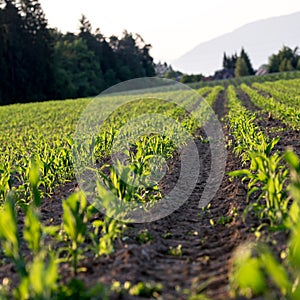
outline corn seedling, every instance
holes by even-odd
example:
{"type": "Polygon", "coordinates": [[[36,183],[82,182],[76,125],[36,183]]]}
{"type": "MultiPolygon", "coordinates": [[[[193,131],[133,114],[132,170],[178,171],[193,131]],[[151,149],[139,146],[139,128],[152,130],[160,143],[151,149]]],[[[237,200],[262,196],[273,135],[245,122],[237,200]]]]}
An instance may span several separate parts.
{"type": "Polygon", "coordinates": [[[69,250],[72,257],[72,262],[74,273],[77,274],[78,264],[78,257],[80,253],[80,245],[85,242],[85,238],[87,227],[88,214],[87,207],[87,201],[83,193],[79,192],[70,196],[67,200],[63,201],[63,227],[65,232],[70,240],[70,246],[69,250]]]}

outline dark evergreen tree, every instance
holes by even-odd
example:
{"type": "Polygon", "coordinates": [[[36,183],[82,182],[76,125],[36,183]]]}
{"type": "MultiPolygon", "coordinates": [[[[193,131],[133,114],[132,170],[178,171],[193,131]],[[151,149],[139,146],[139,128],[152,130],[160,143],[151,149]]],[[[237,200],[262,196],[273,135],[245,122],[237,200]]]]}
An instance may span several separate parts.
{"type": "Polygon", "coordinates": [[[92,51],[95,55],[96,60],[99,65],[101,69],[101,74],[106,74],[110,70],[109,74],[105,76],[109,79],[109,83],[104,86],[108,87],[118,82],[113,74],[112,70],[114,70],[116,66],[116,61],[115,54],[113,50],[106,41],[104,36],[101,33],[100,29],[96,29],[95,33],[92,33],[92,28],[91,24],[83,14],[80,20],[79,19],[80,25],[80,30],[79,37],[83,39],[86,43],[90,51],[92,51]]]}
{"type": "Polygon", "coordinates": [[[53,75],[53,42],[49,29],[47,28],[48,24],[41,6],[38,0],[20,0],[20,11],[23,21],[24,36],[25,42],[23,46],[26,68],[29,78],[28,77],[26,97],[32,100],[42,100],[48,98],[53,91],[53,85],[51,84],[54,80],[53,75]]]}
{"type": "Polygon", "coordinates": [[[5,7],[1,10],[0,19],[0,66],[1,70],[0,93],[0,99],[2,104],[14,103],[21,100],[26,91],[26,86],[28,79],[28,73],[24,64],[25,55],[23,50],[24,44],[24,34],[23,21],[21,17],[14,1],[5,0],[5,7]]]}
{"type": "Polygon", "coordinates": [[[280,60],[280,58],[278,57],[279,56],[274,54],[269,57],[268,71],[271,73],[279,72],[280,60]]]}
{"type": "Polygon", "coordinates": [[[143,39],[140,35],[137,35],[136,42],[138,46],[140,54],[140,58],[142,63],[142,66],[145,72],[145,76],[152,77],[150,76],[155,76],[155,71],[153,59],[150,55],[150,51],[152,47],[150,44],[146,44],[143,39]]]}
{"type": "Polygon", "coordinates": [[[222,65],[224,69],[227,68],[228,60],[226,53],[225,51],[223,54],[223,61],[222,65]]]}
{"type": "Polygon", "coordinates": [[[85,15],[82,15],[79,21],[80,22],[79,31],[80,29],[80,33],[81,35],[88,34],[86,35],[91,35],[92,31],[92,26],[90,22],[86,17],[85,15]]]}
{"type": "Polygon", "coordinates": [[[245,51],[243,47],[240,54],[241,59],[242,58],[243,58],[246,64],[248,71],[248,75],[254,75],[255,73],[251,63],[250,59],[248,55],[245,51]]]}
{"type": "Polygon", "coordinates": [[[236,53],[231,56],[227,56],[225,52],[224,51],[223,60],[223,68],[226,69],[232,70],[230,69],[235,69],[236,65],[236,64],[238,57],[236,53]]]}
{"type": "Polygon", "coordinates": [[[118,75],[121,81],[122,81],[134,78],[146,76],[142,66],[141,62],[139,58],[139,51],[134,38],[132,34],[124,30],[122,38],[118,42],[118,46],[116,52],[118,59],[117,63],[118,63],[117,69],[118,75]]]}

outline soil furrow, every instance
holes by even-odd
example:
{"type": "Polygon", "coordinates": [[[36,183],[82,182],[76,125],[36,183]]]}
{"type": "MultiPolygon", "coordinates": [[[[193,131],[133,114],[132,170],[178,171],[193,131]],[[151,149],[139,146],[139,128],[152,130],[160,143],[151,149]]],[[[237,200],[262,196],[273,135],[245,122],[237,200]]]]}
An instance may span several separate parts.
{"type": "Polygon", "coordinates": [[[256,123],[265,134],[271,138],[276,138],[280,135],[280,139],[278,143],[274,148],[282,153],[283,153],[287,147],[292,147],[295,152],[300,156],[300,147],[299,138],[300,130],[294,130],[289,127],[280,120],[273,117],[272,112],[268,113],[262,111],[253,104],[249,96],[244,92],[240,89],[238,89],[237,92],[238,97],[244,106],[249,110],[257,113],[257,118],[256,123]]]}
{"type": "MultiPolygon", "coordinates": [[[[123,282],[128,280],[134,283],[141,281],[153,281],[162,283],[164,287],[162,295],[164,299],[184,299],[188,297],[182,294],[183,289],[195,289],[207,281],[206,293],[214,299],[228,299],[227,291],[229,263],[232,252],[240,243],[253,238],[249,227],[246,228],[241,219],[240,215],[234,216],[233,220],[223,225],[217,223],[220,217],[228,216],[234,207],[237,211],[243,211],[246,205],[245,196],[245,187],[237,180],[230,181],[225,175],[219,191],[210,204],[210,208],[203,211],[198,208],[198,203],[205,184],[203,177],[199,175],[199,181],[193,193],[187,202],[175,212],[166,218],[147,224],[135,224],[124,234],[129,237],[123,246],[118,245],[108,264],[101,272],[101,276],[97,275],[97,265],[93,265],[93,276],[82,275],[82,279],[91,283],[100,280],[108,284],[115,280],[123,282]],[[153,240],[144,245],[137,244],[134,237],[143,229],[147,229],[153,238],[153,240]],[[182,253],[171,256],[169,249],[178,245],[182,246],[182,253]],[[172,238],[163,238],[167,232],[172,238]],[[209,225],[212,219],[215,225],[209,225]]],[[[214,104],[215,111],[220,118],[226,115],[225,98],[225,93],[222,93],[214,104]]],[[[234,170],[240,167],[232,153],[228,153],[226,172],[234,170]]],[[[209,145],[200,143],[199,155],[207,155],[209,145]]],[[[85,260],[82,265],[90,264],[89,260],[85,260]]]]}

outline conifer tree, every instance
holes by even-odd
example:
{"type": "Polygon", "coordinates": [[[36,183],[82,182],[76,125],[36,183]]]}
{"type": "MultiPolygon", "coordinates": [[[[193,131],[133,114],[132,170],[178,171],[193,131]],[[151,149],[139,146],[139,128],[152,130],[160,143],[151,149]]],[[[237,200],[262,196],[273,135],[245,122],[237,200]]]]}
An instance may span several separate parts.
{"type": "Polygon", "coordinates": [[[250,59],[247,53],[245,51],[243,47],[240,54],[240,58],[241,56],[244,60],[246,64],[248,71],[248,75],[254,75],[254,70],[251,63],[250,59]]]}
{"type": "Polygon", "coordinates": [[[246,76],[250,75],[249,72],[249,70],[246,63],[245,59],[243,57],[239,57],[237,60],[235,71],[235,76],[238,77],[246,76]]]}

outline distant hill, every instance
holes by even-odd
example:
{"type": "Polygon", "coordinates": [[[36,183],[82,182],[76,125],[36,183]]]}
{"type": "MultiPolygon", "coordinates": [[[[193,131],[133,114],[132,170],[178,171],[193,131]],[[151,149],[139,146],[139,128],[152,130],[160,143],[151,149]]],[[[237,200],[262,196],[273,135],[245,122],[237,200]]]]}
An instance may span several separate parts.
{"type": "Polygon", "coordinates": [[[291,47],[300,46],[300,12],[292,14],[260,20],[243,26],[230,33],[225,34],[209,41],[202,43],[184,55],[171,63],[174,68],[187,73],[202,73],[206,75],[212,74],[216,70],[222,68],[222,60],[224,51],[228,54],[232,54],[240,51],[242,45],[249,55],[254,68],[257,68],[261,65],[268,62],[268,57],[273,53],[278,51],[284,45],[291,47]]]}

